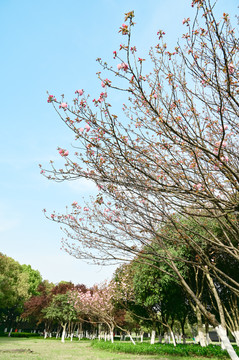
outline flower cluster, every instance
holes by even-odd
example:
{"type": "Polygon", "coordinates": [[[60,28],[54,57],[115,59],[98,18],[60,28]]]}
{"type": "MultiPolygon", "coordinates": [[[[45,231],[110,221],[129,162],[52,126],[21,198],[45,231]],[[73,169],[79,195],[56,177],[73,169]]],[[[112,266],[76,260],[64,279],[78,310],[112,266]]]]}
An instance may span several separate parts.
{"type": "Polygon", "coordinates": [[[75,93],[75,94],[79,94],[77,95],[82,96],[84,92],[83,89],[78,89],[80,90],[76,90],[75,93]]]}
{"type": "Polygon", "coordinates": [[[48,98],[47,102],[50,103],[54,101],[56,101],[56,99],[53,95],[49,95],[48,98]]]}
{"type": "Polygon", "coordinates": [[[124,22],[120,28],[119,32],[123,33],[121,34],[123,35],[127,35],[129,33],[128,24],[127,26],[124,22]]]}
{"type": "Polygon", "coordinates": [[[64,149],[61,149],[60,147],[59,154],[63,157],[65,157],[69,155],[69,151],[64,149]]]}
{"type": "Polygon", "coordinates": [[[67,103],[63,102],[59,105],[59,108],[63,108],[64,110],[65,111],[66,111],[68,106],[67,103]]]}
{"type": "Polygon", "coordinates": [[[118,64],[117,67],[118,70],[122,70],[127,71],[129,69],[129,65],[126,63],[120,63],[122,64],[118,64]]]}

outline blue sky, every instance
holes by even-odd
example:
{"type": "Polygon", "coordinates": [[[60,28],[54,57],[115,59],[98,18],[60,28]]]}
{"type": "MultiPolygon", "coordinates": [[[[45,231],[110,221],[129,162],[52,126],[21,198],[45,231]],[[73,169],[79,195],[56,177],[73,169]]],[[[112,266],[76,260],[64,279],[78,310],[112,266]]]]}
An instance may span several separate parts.
{"type": "MultiPolygon", "coordinates": [[[[10,256],[21,263],[26,263],[39,270],[44,278],[56,283],[63,280],[90,285],[110,278],[113,271],[112,267],[105,268],[89,265],[72,257],[60,250],[62,234],[57,224],[47,221],[42,213],[42,209],[64,211],[65,207],[75,201],[81,204],[95,190],[90,184],[85,182],[60,184],[47,181],[40,173],[38,166],[39,162],[47,167],[50,160],[59,159],[57,147],[69,148],[74,136],[69,132],[48,103],[46,91],[59,97],[64,92],[69,103],[74,96],[75,90],[83,88],[87,93],[97,96],[101,89],[96,74],[100,69],[95,59],[99,57],[113,63],[112,53],[123,40],[118,33],[119,26],[123,23],[124,13],[134,9],[136,25],[133,38],[141,56],[145,58],[151,45],[155,43],[158,29],[162,29],[166,32],[168,41],[174,46],[183,32],[182,19],[192,15],[191,0],[150,0],[146,1],[136,0],[92,0],[87,2],[79,0],[54,0],[50,1],[12,0],[0,0],[0,26],[1,48],[0,67],[1,85],[0,89],[1,101],[0,182],[0,226],[1,252],[10,256]]],[[[237,12],[238,0],[218,0],[217,11],[220,15],[225,11],[234,16],[237,12]]]]}

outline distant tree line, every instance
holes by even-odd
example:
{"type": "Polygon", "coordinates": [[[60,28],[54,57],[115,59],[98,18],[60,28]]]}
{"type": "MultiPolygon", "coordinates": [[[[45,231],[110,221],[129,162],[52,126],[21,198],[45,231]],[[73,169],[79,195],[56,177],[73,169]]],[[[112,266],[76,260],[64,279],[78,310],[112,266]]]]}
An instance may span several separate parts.
{"type": "MultiPolygon", "coordinates": [[[[68,335],[72,340],[74,336],[80,339],[85,337],[102,339],[114,341],[115,333],[122,339],[129,338],[134,344],[136,337],[142,341],[145,334],[150,334],[152,344],[156,341],[177,344],[186,341],[187,336],[204,346],[208,345],[211,341],[209,334],[209,323],[203,315],[197,305],[182,288],[177,278],[172,276],[172,269],[165,263],[163,272],[150,264],[142,263],[137,257],[129,263],[125,263],[117,268],[110,282],[94,286],[90,288],[83,284],[75,285],[71,282],[51,283],[47,280],[43,280],[38,270],[33,270],[30,265],[21,265],[11,258],[1,254],[0,259],[1,278],[0,283],[0,330],[10,334],[17,329],[26,332],[36,332],[48,337],[61,337],[63,343],[68,335]]],[[[179,260],[178,265],[185,279],[200,299],[206,308],[218,319],[222,318],[229,332],[238,345],[238,303],[234,293],[229,291],[227,287],[215,282],[196,266],[192,268],[179,260]]],[[[232,272],[238,278],[238,271],[231,260],[214,256],[215,260],[221,267],[230,266],[232,272]]],[[[188,261],[195,256],[190,249],[174,247],[179,259],[182,252],[187,255],[188,261]]],[[[153,242],[150,246],[156,246],[153,242]]]]}

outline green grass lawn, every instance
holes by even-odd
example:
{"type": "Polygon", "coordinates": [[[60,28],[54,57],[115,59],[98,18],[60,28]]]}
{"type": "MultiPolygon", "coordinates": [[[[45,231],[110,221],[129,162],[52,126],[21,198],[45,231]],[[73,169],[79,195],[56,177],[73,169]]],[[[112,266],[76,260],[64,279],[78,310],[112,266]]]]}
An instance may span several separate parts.
{"type": "MultiPolygon", "coordinates": [[[[111,353],[104,350],[93,349],[89,341],[75,341],[71,342],[68,340],[63,344],[59,341],[48,339],[38,339],[12,338],[0,337],[0,360],[11,360],[15,359],[24,360],[94,360],[151,360],[155,359],[160,360],[189,360],[189,357],[167,356],[155,356],[139,355],[116,353],[111,353]]],[[[207,360],[209,359],[200,357],[201,360],[207,360]]],[[[215,358],[209,358],[212,360],[218,360],[215,358]]]]}

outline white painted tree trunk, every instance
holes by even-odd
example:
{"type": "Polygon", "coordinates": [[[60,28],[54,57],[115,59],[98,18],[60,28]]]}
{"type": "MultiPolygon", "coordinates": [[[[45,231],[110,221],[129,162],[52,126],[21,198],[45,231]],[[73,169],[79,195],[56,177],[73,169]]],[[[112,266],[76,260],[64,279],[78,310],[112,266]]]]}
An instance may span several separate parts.
{"type": "Polygon", "coordinates": [[[112,330],[110,332],[110,339],[113,344],[114,341],[114,334],[112,330]]]}
{"type": "Polygon", "coordinates": [[[155,344],[155,333],[156,335],[155,330],[152,330],[151,337],[150,345],[151,344],[155,344]]]}
{"type": "Polygon", "coordinates": [[[237,330],[232,333],[235,339],[237,346],[239,346],[239,330],[237,330]]]}
{"type": "Polygon", "coordinates": [[[132,337],[130,333],[129,332],[129,336],[131,341],[135,346],[136,344],[132,337]]]}
{"type": "Polygon", "coordinates": [[[66,328],[66,324],[64,324],[63,326],[62,324],[63,331],[62,329],[62,333],[61,342],[64,343],[65,341],[66,328]]]}
{"type": "Polygon", "coordinates": [[[178,338],[179,345],[180,343],[181,345],[182,339],[181,333],[178,338]]]}
{"type": "Polygon", "coordinates": [[[8,337],[10,337],[13,329],[11,328],[8,334],[8,337]]]}
{"type": "MultiPolygon", "coordinates": [[[[228,337],[227,336],[227,332],[226,327],[225,329],[222,325],[221,328],[221,329],[224,334],[224,336],[228,337]]],[[[222,340],[220,336],[221,344],[221,349],[224,350],[226,349],[225,345],[222,340]]]]}
{"type": "Polygon", "coordinates": [[[98,327],[98,339],[100,342],[101,338],[101,325],[99,322],[98,327]]]}
{"type": "Polygon", "coordinates": [[[202,315],[198,305],[196,305],[196,312],[197,322],[198,338],[199,342],[202,347],[205,347],[206,345],[206,339],[204,330],[202,320],[202,315]]]}
{"type": "Polygon", "coordinates": [[[198,334],[199,342],[202,347],[205,347],[206,345],[206,339],[204,333],[202,329],[198,329],[198,334]]]}
{"type": "Polygon", "coordinates": [[[143,343],[143,334],[145,333],[141,332],[140,337],[140,342],[143,343]]]}
{"type": "Polygon", "coordinates": [[[162,343],[162,335],[160,333],[159,338],[159,343],[162,343]]]}
{"type": "Polygon", "coordinates": [[[107,335],[105,331],[104,337],[104,341],[108,340],[107,339],[107,335]]]}
{"type": "Polygon", "coordinates": [[[208,331],[206,334],[206,345],[208,346],[211,342],[211,341],[208,331]]]}
{"type": "Polygon", "coordinates": [[[176,342],[174,334],[172,330],[170,331],[173,343],[174,346],[176,346],[176,342]]]}
{"type": "Polygon", "coordinates": [[[46,339],[48,335],[48,332],[46,330],[44,333],[44,339],[46,339]]]}
{"type": "Polygon", "coordinates": [[[239,359],[234,349],[233,348],[227,335],[224,328],[220,325],[215,328],[215,329],[217,333],[229,355],[231,359],[232,360],[239,360],[239,359]]]}
{"type": "Polygon", "coordinates": [[[72,342],[74,334],[72,333],[71,332],[70,339],[71,337],[71,342],[72,342]]]}
{"type": "Polygon", "coordinates": [[[165,332],[164,335],[164,341],[165,343],[169,343],[170,342],[168,334],[165,332]]]}

